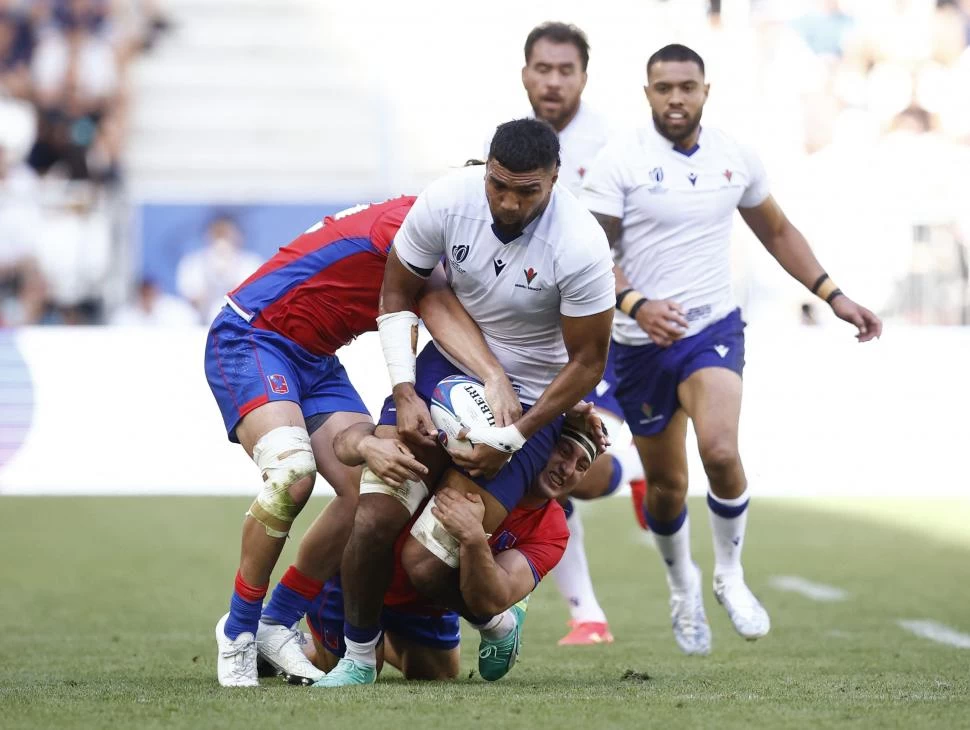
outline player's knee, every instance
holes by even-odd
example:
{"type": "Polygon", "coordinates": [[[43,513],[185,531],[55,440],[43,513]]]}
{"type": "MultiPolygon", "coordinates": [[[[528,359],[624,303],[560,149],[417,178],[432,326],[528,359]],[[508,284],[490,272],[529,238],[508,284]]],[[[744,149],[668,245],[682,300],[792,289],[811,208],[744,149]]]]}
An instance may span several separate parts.
{"type": "Polygon", "coordinates": [[[287,426],[273,429],[260,438],[253,448],[253,458],[261,472],[264,486],[247,513],[263,525],[268,536],[280,538],[286,537],[293,522],[312,492],[316,470],[316,465],[307,430],[302,427],[287,426]]]}
{"type": "Polygon", "coordinates": [[[702,445],[700,449],[701,459],[709,478],[727,477],[737,469],[740,461],[736,446],[732,443],[725,440],[715,440],[713,443],[702,445]]]}
{"type": "Polygon", "coordinates": [[[409,518],[408,513],[402,509],[398,503],[392,500],[369,494],[361,494],[354,519],[354,537],[368,544],[376,546],[387,546],[392,544],[409,518]]]}
{"type": "Polygon", "coordinates": [[[675,497],[681,497],[686,493],[688,486],[688,480],[686,472],[675,470],[649,469],[647,476],[647,480],[655,497],[661,497],[665,495],[669,495],[675,497]]]}

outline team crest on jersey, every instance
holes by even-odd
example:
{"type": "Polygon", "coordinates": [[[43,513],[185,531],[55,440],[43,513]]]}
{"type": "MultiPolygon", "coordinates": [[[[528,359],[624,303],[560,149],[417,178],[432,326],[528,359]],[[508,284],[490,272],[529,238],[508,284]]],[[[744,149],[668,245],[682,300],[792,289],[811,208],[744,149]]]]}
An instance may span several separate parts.
{"type": "Polygon", "coordinates": [[[507,550],[513,547],[517,541],[516,535],[504,529],[492,542],[493,552],[499,552],[507,550]]]}
{"type": "Polygon", "coordinates": [[[577,171],[579,178],[582,179],[585,177],[586,171],[587,171],[585,167],[580,167],[577,171]]]}
{"type": "Polygon", "coordinates": [[[451,250],[453,259],[455,263],[460,264],[466,259],[469,251],[469,246],[464,244],[455,244],[451,250]]]}
{"type": "Polygon", "coordinates": [[[530,267],[530,268],[524,271],[525,276],[528,284],[531,284],[537,275],[537,273],[534,269],[530,267]]]}
{"type": "Polygon", "coordinates": [[[277,394],[285,394],[289,393],[288,385],[285,376],[278,374],[273,374],[268,376],[268,381],[273,392],[277,394]]]}
{"type": "Polygon", "coordinates": [[[723,173],[724,176],[729,183],[731,182],[733,176],[733,172],[729,169],[726,169],[723,173]]]}
{"type": "Polygon", "coordinates": [[[538,292],[543,290],[541,286],[532,286],[532,283],[538,275],[538,271],[530,267],[527,269],[523,269],[523,273],[526,280],[526,284],[516,283],[515,288],[525,289],[538,292]]]}

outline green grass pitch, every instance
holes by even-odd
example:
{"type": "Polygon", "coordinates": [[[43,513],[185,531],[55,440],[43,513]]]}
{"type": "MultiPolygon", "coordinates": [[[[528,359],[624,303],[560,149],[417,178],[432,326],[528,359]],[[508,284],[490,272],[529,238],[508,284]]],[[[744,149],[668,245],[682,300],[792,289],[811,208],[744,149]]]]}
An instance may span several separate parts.
{"type": "MultiPolygon", "coordinates": [[[[760,500],[753,505],[745,558],[749,583],[772,614],[773,630],[764,640],[749,644],[736,635],[710,592],[711,548],[704,504],[692,500],[694,552],[705,574],[705,599],[714,635],[714,652],[707,658],[681,656],[669,628],[666,588],[658,555],[634,526],[628,498],[589,504],[583,512],[593,577],[617,641],[611,646],[559,648],[567,614],[551,580],[542,584],[531,602],[520,661],[507,678],[491,685],[474,676],[476,636],[467,630],[460,679],[451,683],[406,683],[390,669],[374,687],[335,691],[308,690],[265,679],[260,690],[224,690],[216,684],[213,626],[226,608],[238,554],[239,526],[249,500],[237,498],[4,498],[0,503],[0,728],[402,728],[577,728],[709,727],[714,728],[970,728],[970,652],[911,635],[897,625],[899,619],[930,619],[970,634],[970,509],[967,502],[931,502],[919,513],[897,502],[863,510],[859,503],[817,506],[804,501],[760,500]],[[846,601],[825,604],[771,587],[775,575],[794,575],[847,590],[846,601]]],[[[281,570],[296,554],[292,540],[280,564],[281,570]]]]}

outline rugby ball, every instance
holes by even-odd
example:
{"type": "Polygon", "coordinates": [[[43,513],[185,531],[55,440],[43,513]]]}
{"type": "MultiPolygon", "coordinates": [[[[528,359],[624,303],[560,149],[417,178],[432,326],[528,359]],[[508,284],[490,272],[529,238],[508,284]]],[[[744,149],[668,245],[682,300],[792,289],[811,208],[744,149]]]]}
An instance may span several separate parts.
{"type": "Polygon", "coordinates": [[[474,444],[466,439],[458,439],[458,433],[465,427],[495,426],[494,416],[485,396],[484,385],[468,375],[454,375],[441,380],[433,391],[430,409],[431,418],[439,433],[439,439],[449,452],[467,452],[472,450],[474,444]]]}

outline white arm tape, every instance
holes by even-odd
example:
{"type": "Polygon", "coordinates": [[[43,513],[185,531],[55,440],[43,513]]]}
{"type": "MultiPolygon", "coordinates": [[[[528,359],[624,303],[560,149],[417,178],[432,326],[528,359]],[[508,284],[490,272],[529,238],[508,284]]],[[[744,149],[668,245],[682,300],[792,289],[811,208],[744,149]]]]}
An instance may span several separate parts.
{"type": "Polygon", "coordinates": [[[390,377],[392,388],[401,382],[415,383],[416,344],[412,332],[416,332],[418,318],[412,311],[404,311],[383,314],[376,319],[383,352],[390,377]]]}
{"type": "Polygon", "coordinates": [[[474,443],[483,443],[497,450],[512,453],[519,450],[525,445],[526,441],[514,424],[503,427],[483,427],[471,428],[465,438],[474,443]]]}

